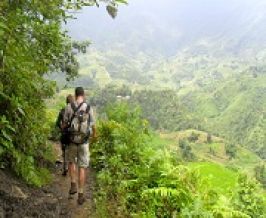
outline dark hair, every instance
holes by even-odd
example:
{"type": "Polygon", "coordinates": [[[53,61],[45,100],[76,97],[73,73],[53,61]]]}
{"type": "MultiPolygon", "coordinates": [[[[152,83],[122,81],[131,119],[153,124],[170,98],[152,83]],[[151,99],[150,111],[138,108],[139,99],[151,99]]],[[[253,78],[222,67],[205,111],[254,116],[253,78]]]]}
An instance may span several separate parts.
{"type": "Polygon", "coordinates": [[[75,90],[75,96],[77,97],[86,95],[85,94],[83,87],[77,87],[75,90]]]}
{"type": "Polygon", "coordinates": [[[66,97],[66,102],[67,104],[72,103],[74,102],[74,98],[71,94],[66,97]]]}

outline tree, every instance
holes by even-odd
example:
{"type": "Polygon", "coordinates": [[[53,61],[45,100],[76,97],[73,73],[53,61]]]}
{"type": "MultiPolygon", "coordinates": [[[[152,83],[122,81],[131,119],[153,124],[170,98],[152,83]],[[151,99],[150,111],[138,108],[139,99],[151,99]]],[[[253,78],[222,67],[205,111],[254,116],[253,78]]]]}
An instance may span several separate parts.
{"type": "Polygon", "coordinates": [[[209,133],[207,133],[207,143],[212,143],[212,135],[209,133]]]}
{"type": "Polygon", "coordinates": [[[209,149],[209,153],[214,156],[216,155],[216,153],[213,147],[210,146],[209,149]]]}
{"type": "Polygon", "coordinates": [[[195,155],[193,154],[192,149],[188,142],[185,140],[179,140],[179,147],[181,151],[182,156],[185,160],[190,161],[194,160],[195,159],[195,155]]]}
{"type": "Polygon", "coordinates": [[[198,134],[193,131],[192,132],[188,138],[189,141],[192,142],[196,142],[198,140],[199,136],[199,134],[198,134]]]}
{"type": "Polygon", "coordinates": [[[228,155],[230,159],[232,159],[236,157],[237,153],[237,149],[236,145],[235,145],[231,143],[230,144],[226,144],[225,146],[225,150],[227,157],[228,155]]]}

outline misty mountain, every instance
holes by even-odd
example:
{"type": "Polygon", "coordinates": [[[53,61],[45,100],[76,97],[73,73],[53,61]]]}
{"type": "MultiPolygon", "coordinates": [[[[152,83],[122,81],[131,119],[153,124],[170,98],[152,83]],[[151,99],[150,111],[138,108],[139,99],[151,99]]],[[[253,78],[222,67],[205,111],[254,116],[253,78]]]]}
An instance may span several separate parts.
{"type": "MultiPolygon", "coordinates": [[[[185,108],[192,120],[192,127],[218,135],[232,142],[245,146],[265,159],[266,155],[265,121],[266,91],[265,87],[266,75],[266,13],[265,15],[266,3],[262,0],[179,0],[129,0],[129,6],[120,6],[118,17],[114,20],[109,17],[103,5],[99,8],[85,8],[82,13],[76,14],[77,20],[70,21],[67,26],[72,37],[79,40],[90,39],[93,43],[86,54],[79,56],[80,70],[80,76],[74,81],[66,85],[70,87],[83,86],[93,90],[103,89],[109,85],[125,86],[134,91],[139,90],[174,90],[177,94],[181,104],[185,108]]],[[[172,131],[177,127],[175,118],[167,131],[172,131]]],[[[64,87],[61,77],[55,79],[64,87]]],[[[147,110],[147,114],[153,114],[153,110],[147,110]]],[[[145,105],[151,105],[143,101],[145,105]]],[[[153,123],[154,119],[148,120],[153,123]]],[[[184,113],[184,118],[188,115],[184,113]]]]}
{"type": "Polygon", "coordinates": [[[100,8],[86,8],[80,13],[75,14],[77,20],[72,20],[68,23],[67,28],[71,36],[79,40],[90,39],[96,48],[104,50],[111,50],[118,49],[125,52],[134,54],[140,52],[144,52],[147,54],[157,54],[169,56],[175,55],[178,52],[191,52],[197,54],[237,55],[252,55],[258,53],[266,48],[266,14],[264,13],[266,8],[266,2],[262,0],[161,0],[154,1],[149,0],[129,0],[129,6],[120,6],[118,17],[114,20],[109,17],[102,5],[100,8]]]}

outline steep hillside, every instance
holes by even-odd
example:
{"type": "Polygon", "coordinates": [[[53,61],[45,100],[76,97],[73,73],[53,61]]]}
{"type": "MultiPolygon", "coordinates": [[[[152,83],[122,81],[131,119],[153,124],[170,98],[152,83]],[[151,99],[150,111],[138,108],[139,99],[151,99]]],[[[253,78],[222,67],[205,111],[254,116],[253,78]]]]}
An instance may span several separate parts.
{"type": "Polygon", "coordinates": [[[266,92],[265,86],[266,82],[266,76],[259,76],[255,78],[251,77],[238,77],[228,80],[224,80],[220,83],[211,91],[202,88],[195,91],[191,91],[182,97],[183,103],[187,105],[191,112],[204,121],[201,128],[208,130],[220,135],[224,136],[234,142],[245,145],[254,150],[262,157],[265,158],[266,144],[265,126],[266,92]]]}

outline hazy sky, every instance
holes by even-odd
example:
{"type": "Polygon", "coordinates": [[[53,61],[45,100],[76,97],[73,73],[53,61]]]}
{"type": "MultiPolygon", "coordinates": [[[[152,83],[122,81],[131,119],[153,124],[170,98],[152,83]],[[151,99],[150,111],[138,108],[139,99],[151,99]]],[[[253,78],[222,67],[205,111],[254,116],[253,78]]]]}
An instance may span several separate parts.
{"type": "Polygon", "coordinates": [[[264,0],[128,0],[129,5],[125,6],[120,6],[117,18],[113,20],[107,13],[103,6],[99,8],[93,7],[85,8],[82,12],[77,14],[77,19],[69,22],[68,27],[71,35],[76,39],[90,39],[97,45],[102,45],[118,43],[133,41],[139,41],[141,47],[145,43],[154,45],[156,41],[160,41],[165,44],[169,41],[167,47],[171,47],[171,44],[177,45],[191,43],[191,41],[204,40],[211,38],[213,40],[224,38],[230,41],[238,40],[237,44],[246,40],[248,34],[250,40],[258,40],[258,32],[264,35],[266,20],[266,1],[264,0]]]}

